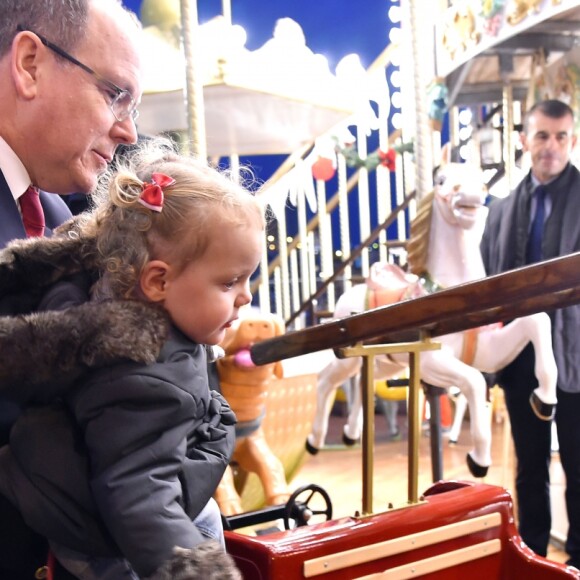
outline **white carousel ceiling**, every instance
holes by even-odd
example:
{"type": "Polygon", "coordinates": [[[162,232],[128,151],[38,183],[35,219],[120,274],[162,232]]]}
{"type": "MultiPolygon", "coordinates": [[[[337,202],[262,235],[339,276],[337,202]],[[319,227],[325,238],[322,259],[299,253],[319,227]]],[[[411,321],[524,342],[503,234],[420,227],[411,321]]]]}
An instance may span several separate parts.
{"type": "MultiPolygon", "coordinates": [[[[289,153],[325,133],[352,114],[352,109],[341,109],[336,104],[309,102],[270,92],[263,92],[250,87],[223,83],[204,86],[205,129],[208,156],[279,154],[289,153]]],[[[138,128],[140,133],[153,134],[169,131],[184,131],[188,128],[184,90],[145,94],[141,102],[138,128]]]]}
{"type": "MultiPolygon", "coordinates": [[[[220,17],[199,28],[199,53],[203,57],[195,70],[203,79],[203,106],[205,113],[205,129],[208,155],[215,156],[289,153],[314,140],[354,114],[361,101],[361,94],[366,100],[366,107],[375,83],[366,73],[355,55],[346,56],[337,67],[336,74],[331,73],[325,58],[308,49],[300,26],[290,19],[282,19],[277,23],[273,38],[256,51],[245,50],[245,33],[220,17]]],[[[139,111],[138,129],[141,134],[157,134],[161,132],[187,130],[186,77],[186,63],[182,53],[156,30],[145,29],[149,39],[147,43],[145,89],[139,111]]]]}

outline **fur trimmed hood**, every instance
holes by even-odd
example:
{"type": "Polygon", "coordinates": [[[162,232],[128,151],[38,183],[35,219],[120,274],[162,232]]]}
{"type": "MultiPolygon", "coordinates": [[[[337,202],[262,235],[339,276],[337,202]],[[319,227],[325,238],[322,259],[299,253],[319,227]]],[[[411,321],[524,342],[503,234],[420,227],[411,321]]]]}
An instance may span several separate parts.
{"type": "MultiPolygon", "coordinates": [[[[154,363],[169,335],[170,321],[164,310],[155,305],[134,300],[115,300],[104,302],[89,302],[87,292],[96,272],[92,240],[80,237],[75,218],[63,225],[52,238],[33,238],[13,242],[0,252],[0,385],[0,394],[21,403],[44,403],[60,396],[85,370],[127,360],[143,363],[154,363]],[[39,304],[50,287],[79,276],[88,282],[82,290],[87,302],[58,311],[38,311],[39,304]]],[[[175,546],[171,558],[147,580],[241,580],[241,576],[233,560],[216,541],[207,541],[187,549],[175,546]]]]}
{"type": "Polygon", "coordinates": [[[81,237],[78,232],[76,217],[56,230],[56,235],[50,238],[32,238],[13,242],[0,252],[0,384],[0,393],[20,403],[48,399],[59,394],[57,387],[52,392],[51,381],[58,382],[60,390],[81,374],[86,368],[102,366],[127,359],[142,363],[154,362],[168,336],[169,320],[165,312],[158,306],[134,300],[125,300],[102,302],[87,302],[60,312],[53,311],[35,312],[44,293],[54,284],[80,275],[89,280],[95,271],[94,255],[92,240],[81,237]],[[44,389],[33,389],[43,384],[44,389]]]}

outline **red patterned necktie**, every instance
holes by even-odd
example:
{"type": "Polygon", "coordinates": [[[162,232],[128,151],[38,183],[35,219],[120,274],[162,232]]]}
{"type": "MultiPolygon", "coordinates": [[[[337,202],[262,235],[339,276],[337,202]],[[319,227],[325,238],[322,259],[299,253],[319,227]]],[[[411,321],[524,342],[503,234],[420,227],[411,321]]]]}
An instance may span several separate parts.
{"type": "Polygon", "coordinates": [[[36,237],[43,236],[45,227],[44,213],[40,202],[38,189],[31,185],[24,194],[19,199],[23,222],[26,233],[28,237],[36,237]]]}

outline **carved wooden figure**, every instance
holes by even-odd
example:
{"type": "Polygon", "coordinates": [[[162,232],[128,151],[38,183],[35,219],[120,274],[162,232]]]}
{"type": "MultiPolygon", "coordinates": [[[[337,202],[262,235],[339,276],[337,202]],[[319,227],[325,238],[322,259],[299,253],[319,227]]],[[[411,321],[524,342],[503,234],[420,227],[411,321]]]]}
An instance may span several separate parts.
{"type": "MultiPolygon", "coordinates": [[[[283,377],[282,363],[278,362],[255,367],[250,357],[249,347],[260,341],[282,335],[284,331],[284,323],[274,315],[251,314],[229,329],[221,345],[226,354],[216,362],[222,393],[236,414],[238,421],[236,428],[236,446],[232,459],[245,471],[257,474],[263,486],[267,505],[285,504],[290,495],[282,462],[271,450],[265,438],[262,426],[269,386],[272,381],[283,377]]],[[[235,515],[243,512],[240,497],[235,488],[232,470],[229,468],[224,475],[215,496],[223,515],[235,515]]]]}

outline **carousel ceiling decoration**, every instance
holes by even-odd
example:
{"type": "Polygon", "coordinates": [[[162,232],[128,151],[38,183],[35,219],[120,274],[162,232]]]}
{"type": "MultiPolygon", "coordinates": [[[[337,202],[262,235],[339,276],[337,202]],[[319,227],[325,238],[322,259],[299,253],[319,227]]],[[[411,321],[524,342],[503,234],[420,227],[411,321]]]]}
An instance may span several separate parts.
{"type": "MultiPolygon", "coordinates": [[[[563,57],[565,66],[578,64],[575,48],[579,46],[580,32],[580,2],[576,0],[456,0],[440,17],[435,27],[437,76],[445,78],[449,93],[449,105],[468,105],[485,102],[501,102],[503,86],[509,82],[513,88],[514,98],[525,101],[531,85],[539,76],[541,81],[551,83],[551,79],[561,67],[563,57]]],[[[570,101],[576,97],[560,93],[557,87],[546,89],[551,97],[570,101]]]]}
{"type": "MultiPolygon", "coordinates": [[[[208,155],[215,156],[289,153],[313,141],[339,123],[354,116],[366,116],[369,127],[376,121],[369,101],[378,90],[384,94],[385,74],[374,76],[367,74],[356,55],[348,55],[339,62],[334,73],[330,71],[326,58],[308,48],[301,26],[289,18],[280,19],[275,26],[273,37],[256,51],[245,48],[246,34],[243,28],[219,16],[199,26],[196,31],[200,55],[195,69],[203,76],[203,95],[208,155]]],[[[186,60],[179,44],[179,12],[164,13],[162,21],[150,25],[142,13],[147,40],[145,50],[146,75],[144,95],[140,106],[139,131],[146,134],[156,134],[168,131],[184,131],[187,127],[187,115],[185,102],[186,60]]]]}

